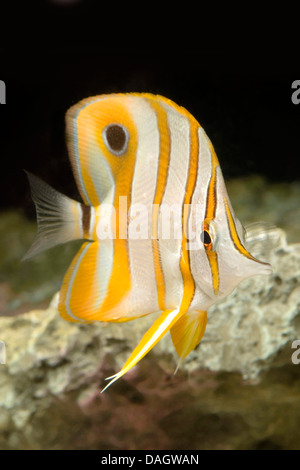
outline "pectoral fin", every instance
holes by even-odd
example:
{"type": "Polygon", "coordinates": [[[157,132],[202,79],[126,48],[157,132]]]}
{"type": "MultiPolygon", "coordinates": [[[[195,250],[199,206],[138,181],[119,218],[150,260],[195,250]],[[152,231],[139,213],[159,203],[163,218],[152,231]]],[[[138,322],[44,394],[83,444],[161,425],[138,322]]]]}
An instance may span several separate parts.
{"type": "Polygon", "coordinates": [[[169,330],[178,319],[185,313],[179,310],[165,310],[160,316],[153,324],[148,331],[147,331],[138,345],[134,350],[126,362],[121,370],[116,374],[112,376],[107,378],[107,380],[111,379],[107,386],[103,389],[101,393],[105,390],[114,382],[121,377],[126,373],[144,357],[154,346],[169,330]]]}

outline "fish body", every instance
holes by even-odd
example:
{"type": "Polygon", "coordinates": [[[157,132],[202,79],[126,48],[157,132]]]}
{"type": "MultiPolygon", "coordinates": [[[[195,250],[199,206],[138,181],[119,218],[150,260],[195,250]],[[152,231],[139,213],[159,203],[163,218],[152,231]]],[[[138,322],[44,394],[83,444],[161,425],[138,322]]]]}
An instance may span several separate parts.
{"type": "Polygon", "coordinates": [[[30,257],[42,250],[73,239],[85,239],[65,276],[59,296],[59,314],[68,321],[86,323],[95,321],[116,322],[127,321],[156,312],[160,314],[133,352],[119,373],[112,377],[109,385],[127,372],[170,330],[173,343],[181,361],[198,345],[205,331],[208,308],[217,301],[226,296],[244,279],[257,274],[270,274],[270,264],[255,259],[244,247],[243,227],[234,214],[226,189],[220,166],[212,144],[201,126],[189,112],[166,98],[150,94],[129,93],[96,96],[81,101],[66,113],[67,140],[72,168],[83,203],[76,202],[59,193],[29,173],[29,178],[38,218],[38,235],[26,257],[30,257]]]}

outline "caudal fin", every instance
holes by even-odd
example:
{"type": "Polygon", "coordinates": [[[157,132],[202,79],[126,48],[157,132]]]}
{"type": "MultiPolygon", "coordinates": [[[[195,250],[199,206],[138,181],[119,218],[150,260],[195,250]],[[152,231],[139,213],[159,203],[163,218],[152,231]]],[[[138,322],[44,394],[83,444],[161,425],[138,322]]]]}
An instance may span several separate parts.
{"type": "Polygon", "coordinates": [[[30,183],[31,193],[36,209],[38,232],[34,242],[23,258],[23,260],[27,259],[39,253],[52,247],[72,240],[85,238],[82,220],[83,209],[81,204],[60,193],[34,175],[26,171],[30,183]]]}

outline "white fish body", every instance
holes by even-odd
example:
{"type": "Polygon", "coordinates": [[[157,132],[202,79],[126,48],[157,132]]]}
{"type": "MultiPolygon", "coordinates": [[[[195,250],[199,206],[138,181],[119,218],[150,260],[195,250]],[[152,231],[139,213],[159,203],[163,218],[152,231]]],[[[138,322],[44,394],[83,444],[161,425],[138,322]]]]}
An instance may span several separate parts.
{"type": "Polygon", "coordinates": [[[243,227],[235,216],[229,200],[219,163],[212,145],[203,129],[188,111],[165,98],[149,94],[116,94],[92,97],[73,106],[67,113],[67,136],[73,170],[84,205],[58,193],[35,177],[29,175],[40,227],[37,238],[26,257],[56,244],[79,238],[86,239],[67,271],[60,293],[59,312],[67,321],[87,322],[96,321],[126,321],[155,312],[162,313],[144,336],[119,373],[112,377],[111,383],[127,372],[170,330],[174,345],[181,360],[200,342],[205,330],[207,317],[206,310],[217,301],[230,293],[243,279],[258,274],[270,274],[270,264],[255,259],[243,246],[243,227]]]}

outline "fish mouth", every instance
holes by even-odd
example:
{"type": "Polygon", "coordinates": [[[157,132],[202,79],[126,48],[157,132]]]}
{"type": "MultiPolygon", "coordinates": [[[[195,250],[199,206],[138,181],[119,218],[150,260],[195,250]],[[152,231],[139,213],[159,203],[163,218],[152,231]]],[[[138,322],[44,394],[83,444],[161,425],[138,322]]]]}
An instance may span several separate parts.
{"type": "Polygon", "coordinates": [[[257,261],[260,265],[259,271],[258,274],[260,274],[269,275],[273,273],[273,269],[271,265],[271,264],[257,260],[257,261]]]}
{"type": "MultiPolygon", "coordinates": [[[[253,256],[251,253],[244,248],[245,251],[244,256],[255,263],[255,273],[258,274],[263,274],[268,275],[273,273],[273,270],[271,264],[265,261],[262,261],[253,256]]],[[[252,266],[254,265],[251,262],[252,266]]]]}

